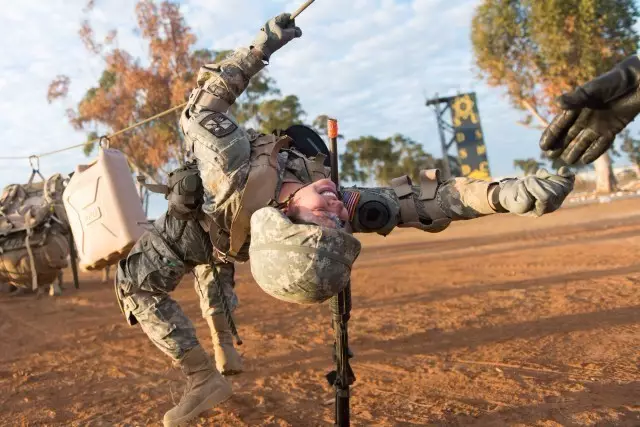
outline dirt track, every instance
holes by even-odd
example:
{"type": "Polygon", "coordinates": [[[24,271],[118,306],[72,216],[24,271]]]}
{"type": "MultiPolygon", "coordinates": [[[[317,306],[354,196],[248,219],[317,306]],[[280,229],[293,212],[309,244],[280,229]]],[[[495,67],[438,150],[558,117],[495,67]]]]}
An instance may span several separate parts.
{"type": "MultiPolygon", "coordinates": [[[[540,219],[528,219],[502,215],[456,224],[440,235],[399,231],[388,237],[367,236],[353,279],[353,307],[350,331],[357,380],[352,399],[352,425],[567,426],[640,426],[640,199],[566,209],[540,219]]],[[[84,275],[79,292],[69,287],[59,299],[0,296],[0,425],[110,426],[115,425],[161,425],[162,414],[172,406],[171,389],[177,401],[182,393],[182,378],[137,327],[128,328],[115,303],[111,284],[99,284],[98,275],[84,275]]],[[[252,282],[247,266],[239,267],[238,290],[241,301],[238,318],[247,372],[232,379],[236,395],[198,421],[203,425],[242,426],[301,426],[332,425],[333,395],[323,376],[331,367],[329,308],[288,305],[266,295],[252,282]]],[[[191,277],[186,279],[175,295],[196,324],[201,341],[211,348],[206,322],[200,317],[191,277]]]]}

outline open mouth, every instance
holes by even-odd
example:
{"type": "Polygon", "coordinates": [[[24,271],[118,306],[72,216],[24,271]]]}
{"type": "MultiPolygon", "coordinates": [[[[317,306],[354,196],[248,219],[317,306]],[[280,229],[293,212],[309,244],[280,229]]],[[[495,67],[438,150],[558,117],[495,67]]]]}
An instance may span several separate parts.
{"type": "Polygon", "coordinates": [[[320,195],[327,198],[335,200],[338,200],[337,194],[334,191],[330,190],[325,190],[321,192],[320,195]]]}

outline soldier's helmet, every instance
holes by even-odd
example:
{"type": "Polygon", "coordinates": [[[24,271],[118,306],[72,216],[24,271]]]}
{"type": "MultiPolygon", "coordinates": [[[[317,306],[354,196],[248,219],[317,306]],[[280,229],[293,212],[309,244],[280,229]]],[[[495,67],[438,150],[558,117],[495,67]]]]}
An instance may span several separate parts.
{"type": "Polygon", "coordinates": [[[343,290],[350,280],[351,269],[361,250],[361,243],[350,234],[340,229],[333,229],[307,224],[295,224],[281,211],[272,207],[265,207],[255,212],[251,218],[251,243],[249,248],[251,271],[256,282],[266,293],[280,300],[301,304],[311,304],[322,303],[343,290]]]}

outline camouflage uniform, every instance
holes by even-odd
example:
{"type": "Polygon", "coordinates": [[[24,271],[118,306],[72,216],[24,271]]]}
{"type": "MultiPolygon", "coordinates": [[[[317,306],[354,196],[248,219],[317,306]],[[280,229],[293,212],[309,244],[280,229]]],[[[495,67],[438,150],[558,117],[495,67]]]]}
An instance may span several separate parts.
{"type": "MultiPolygon", "coordinates": [[[[175,289],[186,273],[196,267],[200,274],[195,287],[199,297],[203,316],[208,312],[221,309],[215,290],[211,283],[211,271],[207,266],[216,260],[212,259],[213,250],[209,237],[197,220],[184,221],[178,220],[164,213],[153,223],[153,229],[145,232],[132,249],[127,257],[119,263],[116,275],[116,284],[118,293],[129,324],[140,323],[143,330],[157,347],[175,360],[180,359],[186,351],[198,344],[193,326],[178,304],[168,294],[175,289]]],[[[233,265],[217,262],[216,267],[223,273],[221,277],[227,278],[223,283],[226,294],[233,297],[233,265]]],[[[231,305],[234,309],[237,301],[231,298],[231,305]]]]}
{"type": "MultiPolygon", "coordinates": [[[[198,343],[193,326],[179,306],[169,295],[187,272],[195,268],[197,292],[200,298],[203,317],[222,310],[211,277],[210,263],[216,264],[232,309],[239,303],[233,287],[233,261],[244,262],[249,258],[249,240],[245,242],[242,251],[232,259],[220,257],[203,222],[198,220],[182,221],[163,214],[155,223],[153,230],[145,232],[126,258],[120,262],[117,270],[116,289],[130,324],[138,322],[154,344],[173,359],[178,359],[198,343]]],[[[197,160],[207,200],[201,211],[224,232],[228,232],[240,202],[240,198],[248,177],[251,143],[259,136],[256,132],[244,130],[226,111],[243,91],[252,76],[264,67],[264,63],[245,49],[240,49],[222,63],[203,66],[198,77],[198,89],[206,89],[208,99],[199,103],[197,90],[183,116],[182,126],[187,144],[197,160]]],[[[425,198],[425,188],[407,182],[386,188],[343,188],[343,194],[350,216],[350,222],[354,232],[373,232],[387,235],[397,226],[410,226],[433,232],[443,231],[452,220],[465,220],[495,213],[488,200],[490,183],[468,178],[453,178],[433,188],[433,194],[425,198]],[[406,205],[414,210],[415,218],[406,215],[406,205]]],[[[278,156],[279,184],[289,179],[306,183],[313,181],[299,152],[284,149],[278,156]]]]}
{"type": "MultiPolygon", "coordinates": [[[[174,359],[180,359],[184,353],[198,343],[193,326],[176,302],[169,296],[187,272],[194,269],[196,291],[199,295],[202,317],[222,311],[211,276],[210,262],[214,262],[232,310],[238,306],[238,299],[234,289],[233,264],[215,258],[215,252],[208,234],[197,220],[182,221],[165,214],[157,219],[152,230],[146,231],[133,248],[127,258],[119,263],[117,276],[124,309],[131,324],[135,324],[134,317],[141,325],[143,330],[157,347],[174,359]]],[[[355,187],[344,190],[345,197],[357,193],[360,200],[349,209],[354,232],[376,232],[386,235],[401,222],[399,200],[392,188],[366,188],[355,187]],[[391,214],[388,220],[377,229],[366,227],[359,211],[372,202],[384,203],[391,214]]],[[[438,199],[444,214],[453,219],[469,219],[493,213],[486,200],[488,183],[466,178],[455,178],[443,184],[438,192],[438,199]],[[485,201],[476,196],[484,194],[485,201]]],[[[418,199],[419,187],[414,186],[413,190],[419,214],[426,224],[430,217],[418,199]]]]}

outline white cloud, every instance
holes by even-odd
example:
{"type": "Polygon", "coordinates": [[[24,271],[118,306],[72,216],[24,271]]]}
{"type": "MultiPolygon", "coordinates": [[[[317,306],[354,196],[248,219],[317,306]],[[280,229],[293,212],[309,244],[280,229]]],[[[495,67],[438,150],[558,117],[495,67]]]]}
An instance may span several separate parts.
{"type": "MultiPolygon", "coordinates": [[[[500,176],[514,173],[512,162],[515,157],[538,157],[537,143],[539,132],[515,124],[522,115],[513,109],[498,89],[489,88],[474,77],[469,39],[470,21],[477,0],[320,0],[313,4],[296,19],[304,35],[273,55],[269,69],[284,94],[297,93],[310,120],[325,112],[338,118],[341,130],[348,138],[368,134],[383,136],[401,132],[424,144],[428,151],[439,156],[439,140],[433,112],[425,106],[425,96],[446,95],[476,90],[492,173],[500,176]]],[[[0,23],[3,29],[0,45],[0,155],[28,155],[80,143],[85,137],[71,129],[64,112],[73,103],[46,104],[46,92],[49,81],[60,73],[70,75],[72,82],[70,99],[76,102],[97,80],[102,69],[101,61],[88,55],[77,36],[86,0],[25,0],[4,5],[0,23]]],[[[222,0],[184,0],[182,11],[198,38],[198,46],[217,49],[235,48],[249,43],[265,20],[281,12],[294,10],[304,1],[222,0]]],[[[97,0],[95,9],[89,16],[100,39],[112,28],[117,28],[119,47],[144,58],[145,46],[137,35],[133,0],[97,0]]],[[[89,161],[80,149],[41,159],[43,173],[70,172],[77,164],[89,161]]],[[[0,160],[0,186],[28,178],[28,162],[0,160]]],[[[163,207],[160,201],[155,204],[154,215],[163,207]]]]}

